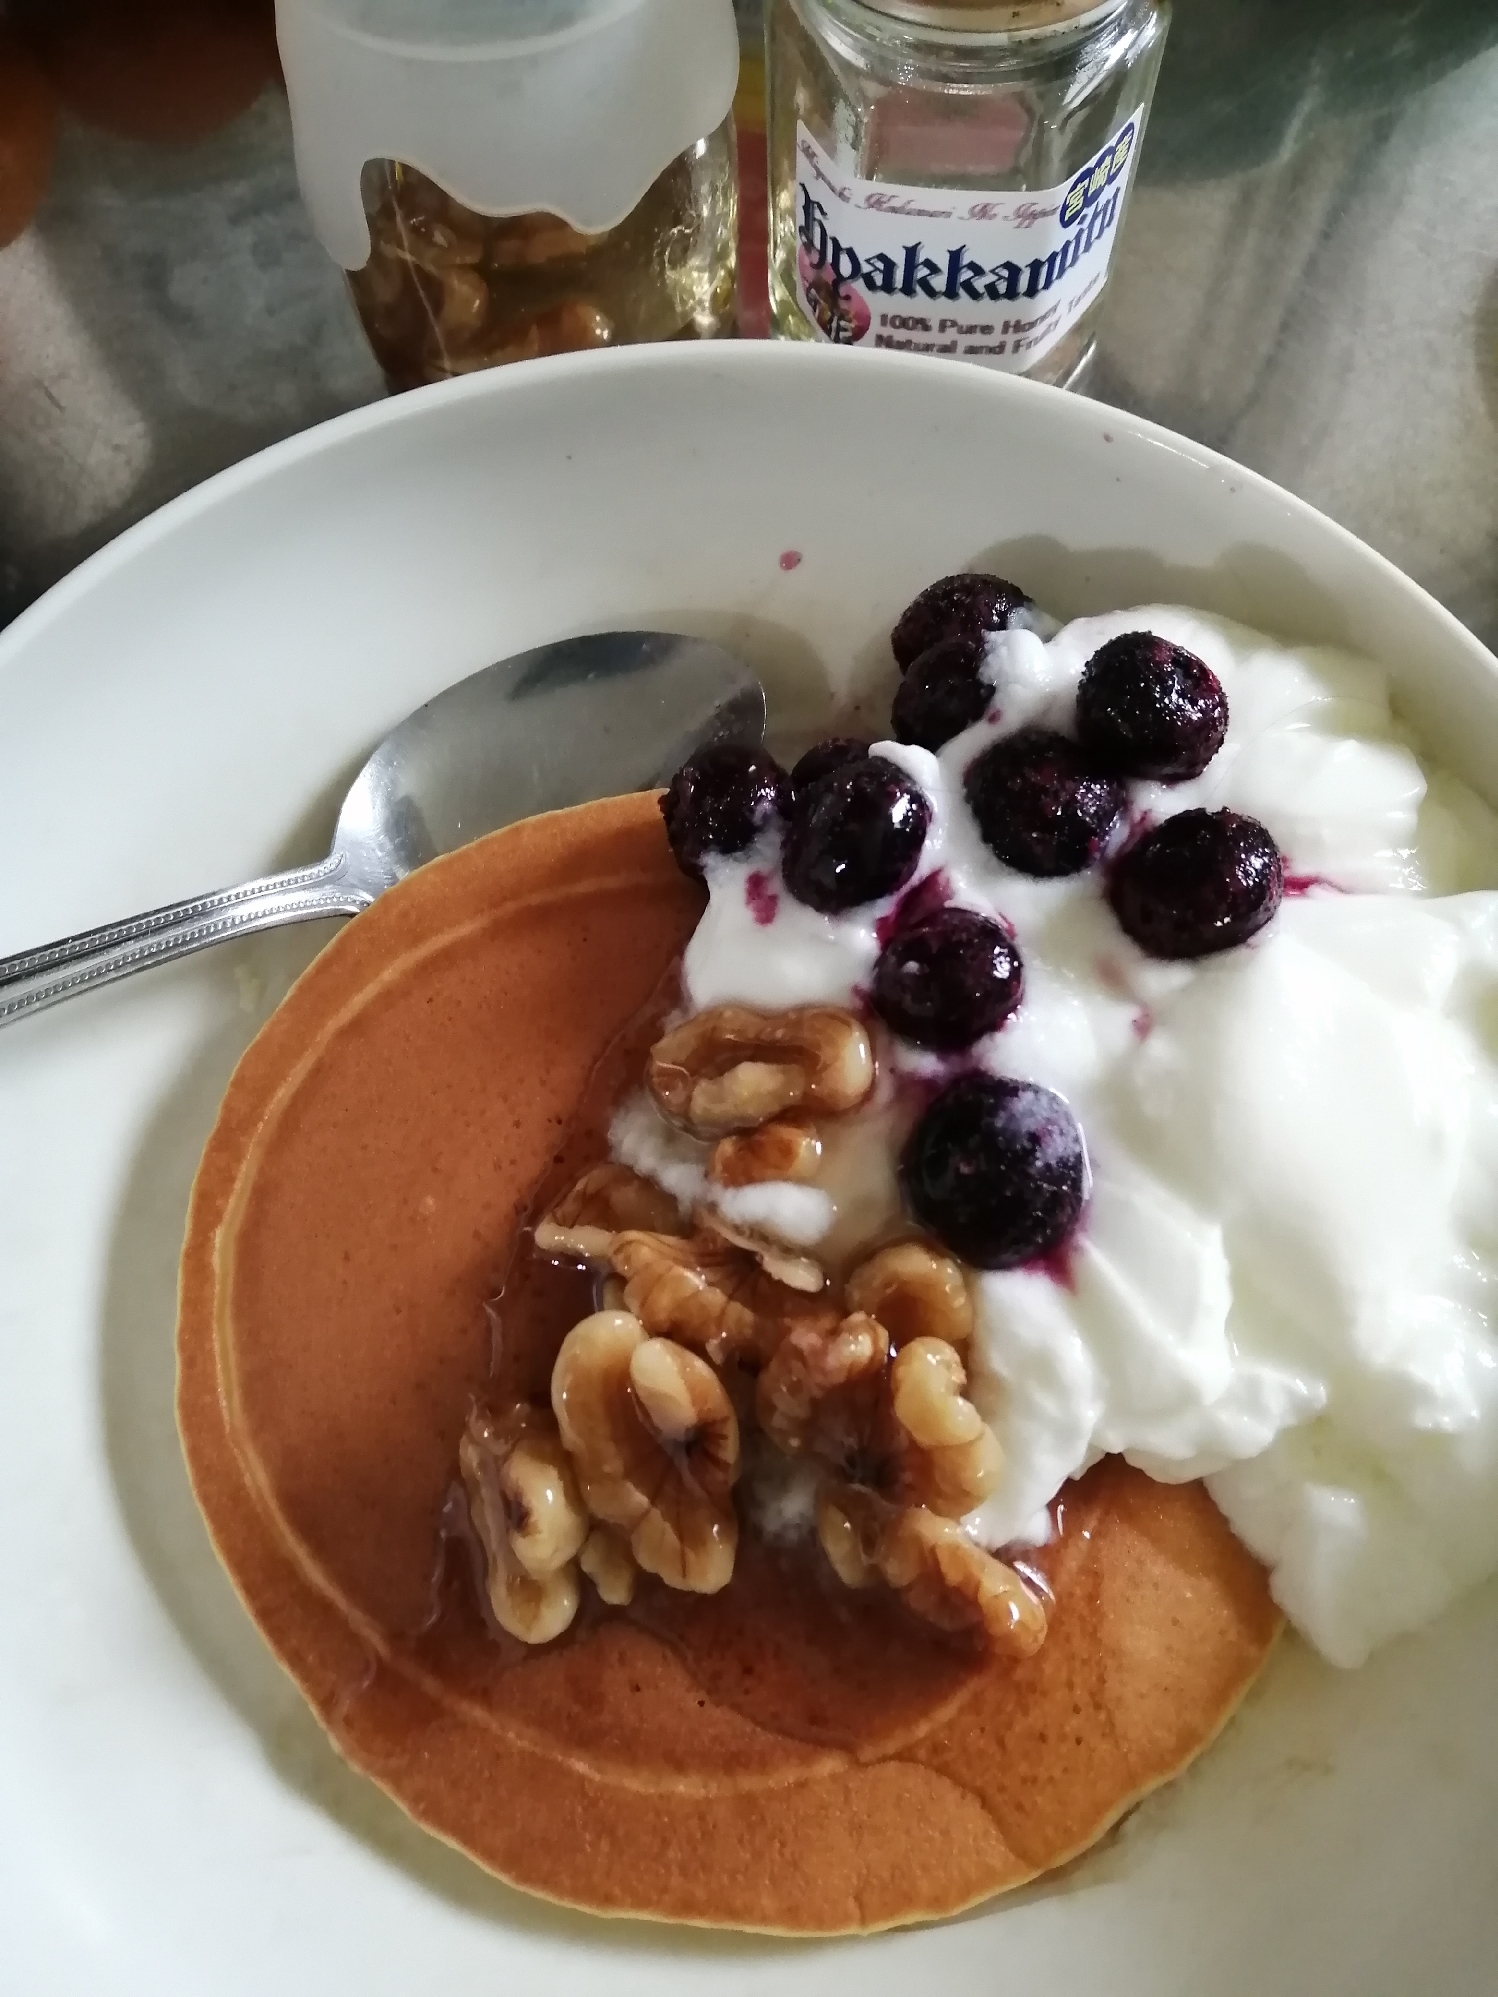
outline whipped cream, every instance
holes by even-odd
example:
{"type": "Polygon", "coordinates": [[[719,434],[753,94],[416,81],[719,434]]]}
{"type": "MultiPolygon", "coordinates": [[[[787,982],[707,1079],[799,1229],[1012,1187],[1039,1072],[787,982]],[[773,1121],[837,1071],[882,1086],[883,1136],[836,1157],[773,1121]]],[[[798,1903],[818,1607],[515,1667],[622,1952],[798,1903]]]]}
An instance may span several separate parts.
{"type": "MultiPolygon", "coordinates": [[[[932,822],[912,887],[942,873],[950,901],[1009,921],[1025,963],[1025,995],[1018,1013],[960,1064],[1040,1082],[1067,1097],[1086,1135],[1092,1178],[1089,1208],[1061,1266],[978,1274],[971,1390],[1006,1451],[1001,1485],[964,1525],[992,1549],[1046,1537],[1048,1504],[1067,1479],[1114,1451],[1165,1482],[1202,1477],[1235,1531],[1270,1567],[1275,1598],[1326,1658],[1351,1666],[1498,1566],[1498,818],[1454,777],[1426,768],[1392,716],[1384,676],[1369,662],[1329,648],[1292,647],[1180,608],[1155,606],[995,636],[983,669],[994,696],[985,719],[936,754],[894,743],[878,745],[930,798],[932,822]],[[1149,959],[1125,936],[1104,899],[1099,871],[1048,881],[1013,873],[984,848],[962,795],[962,773],[987,743],[1029,722],[1071,731],[1081,668],[1106,639],[1144,628],[1190,649],[1218,674],[1231,708],[1227,741],[1199,780],[1131,787],[1135,809],[1157,819],[1194,805],[1251,813],[1276,837],[1290,890],[1274,920],[1246,947],[1188,963],[1149,959]]],[[[773,838],[751,854],[709,865],[710,901],[683,963],[689,1005],[861,1005],[892,901],[824,917],[785,892],[773,838]]],[[[880,1032],[880,1091],[841,1147],[858,1183],[830,1173],[824,1238],[868,1237],[893,1220],[900,1075],[952,1073],[952,1064],[880,1032]]],[[[615,1126],[615,1152],[675,1190],[682,1164],[637,1104],[615,1126]]]]}

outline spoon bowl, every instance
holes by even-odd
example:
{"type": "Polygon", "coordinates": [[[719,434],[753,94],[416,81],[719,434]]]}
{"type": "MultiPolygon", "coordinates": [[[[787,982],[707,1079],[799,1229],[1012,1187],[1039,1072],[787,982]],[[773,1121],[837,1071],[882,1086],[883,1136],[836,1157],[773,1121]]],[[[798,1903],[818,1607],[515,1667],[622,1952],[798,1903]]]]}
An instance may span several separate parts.
{"type": "Polygon", "coordinates": [[[395,883],[429,861],[522,818],[607,796],[657,787],[695,750],[716,743],[757,744],[763,736],[767,709],[763,689],[748,668],[729,651],[709,641],[653,631],[614,631],[564,639],[501,661],[447,688],[408,716],[378,744],[355,778],[339,814],[331,852],[322,862],[186,900],[0,960],[0,1026],[111,982],[237,936],[298,921],[357,914],[395,883]]]}

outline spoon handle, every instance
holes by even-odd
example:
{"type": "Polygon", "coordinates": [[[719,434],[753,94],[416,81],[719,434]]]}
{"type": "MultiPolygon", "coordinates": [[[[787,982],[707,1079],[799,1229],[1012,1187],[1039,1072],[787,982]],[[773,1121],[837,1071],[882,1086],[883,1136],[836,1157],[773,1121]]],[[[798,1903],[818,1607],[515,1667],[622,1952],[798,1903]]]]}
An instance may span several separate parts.
{"type": "Polygon", "coordinates": [[[149,911],[130,920],[103,926],[0,960],[0,1026],[98,987],[235,937],[295,922],[358,913],[373,897],[347,882],[345,857],[335,853],[325,861],[149,911]]]}

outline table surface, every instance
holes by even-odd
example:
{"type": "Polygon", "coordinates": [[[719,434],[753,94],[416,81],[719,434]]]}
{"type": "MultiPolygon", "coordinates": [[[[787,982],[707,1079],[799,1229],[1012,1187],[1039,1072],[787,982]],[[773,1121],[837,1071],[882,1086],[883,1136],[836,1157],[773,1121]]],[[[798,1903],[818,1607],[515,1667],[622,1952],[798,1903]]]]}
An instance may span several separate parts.
{"type": "MultiPolygon", "coordinates": [[[[1487,643],[1498,649],[1498,11],[1492,0],[1179,0],[1089,391],[1214,446],[1311,500],[1425,585],[1487,643]]],[[[116,135],[64,108],[49,186],[32,225],[0,254],[0,624],[127,525],[195,482],[274,440],[384,393],[338,273],[312,238],[296,192],[285,97],[272,79],[251,105],[206,139],[157,144],[116,135]]],[[[754,158],[753,0],[746,0],[745,158],[754,158]]],[[[263,17],[270,0],[224,0],[263,17]]]]}

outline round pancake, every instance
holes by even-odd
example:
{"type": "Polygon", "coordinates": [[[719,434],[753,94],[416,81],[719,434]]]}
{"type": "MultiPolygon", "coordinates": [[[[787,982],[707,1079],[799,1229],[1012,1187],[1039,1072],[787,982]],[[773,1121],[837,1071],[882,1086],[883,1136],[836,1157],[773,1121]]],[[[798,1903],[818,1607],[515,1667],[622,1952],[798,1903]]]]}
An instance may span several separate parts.
{"type": "Polygon", "coordinates": [[[796,1584],[782,1557],[746,1538],[732,1586],[715,1598],[654,1594],[641,1614],[586,1613],[557,1646],[530,1652],[486,1629],[443,1524],[466,1409],[508,1355],[491,1351],[491,1313],[534,1189],[600,1142],[585,1113],[631,1085],[642,1050],[627,1041],[697,921],[702,895],[673,866],[651,797],[596,804],[514,826],[421,871],[348,926],[309,969],[251,1047],[234,1075],[194,1188],[181,1274],[178,1415],[193,1484],[217,1547],[251,1615],[344,1754],[424,1824],[515,1885],[582,1908],[789,1933],[861,1931],[953,1912],[1070,1858],[1210,1741],[1258,1671],[1280,1625],[1263,1577],[1199,1486],[1161,1486],[1110,1460],[1064,1494],[1064,1530],[1046,1562],[1055,1604],[1046,1645],[1024,1664],[951,1649],[891,1610],[890,1597],[796,1584]]]}

